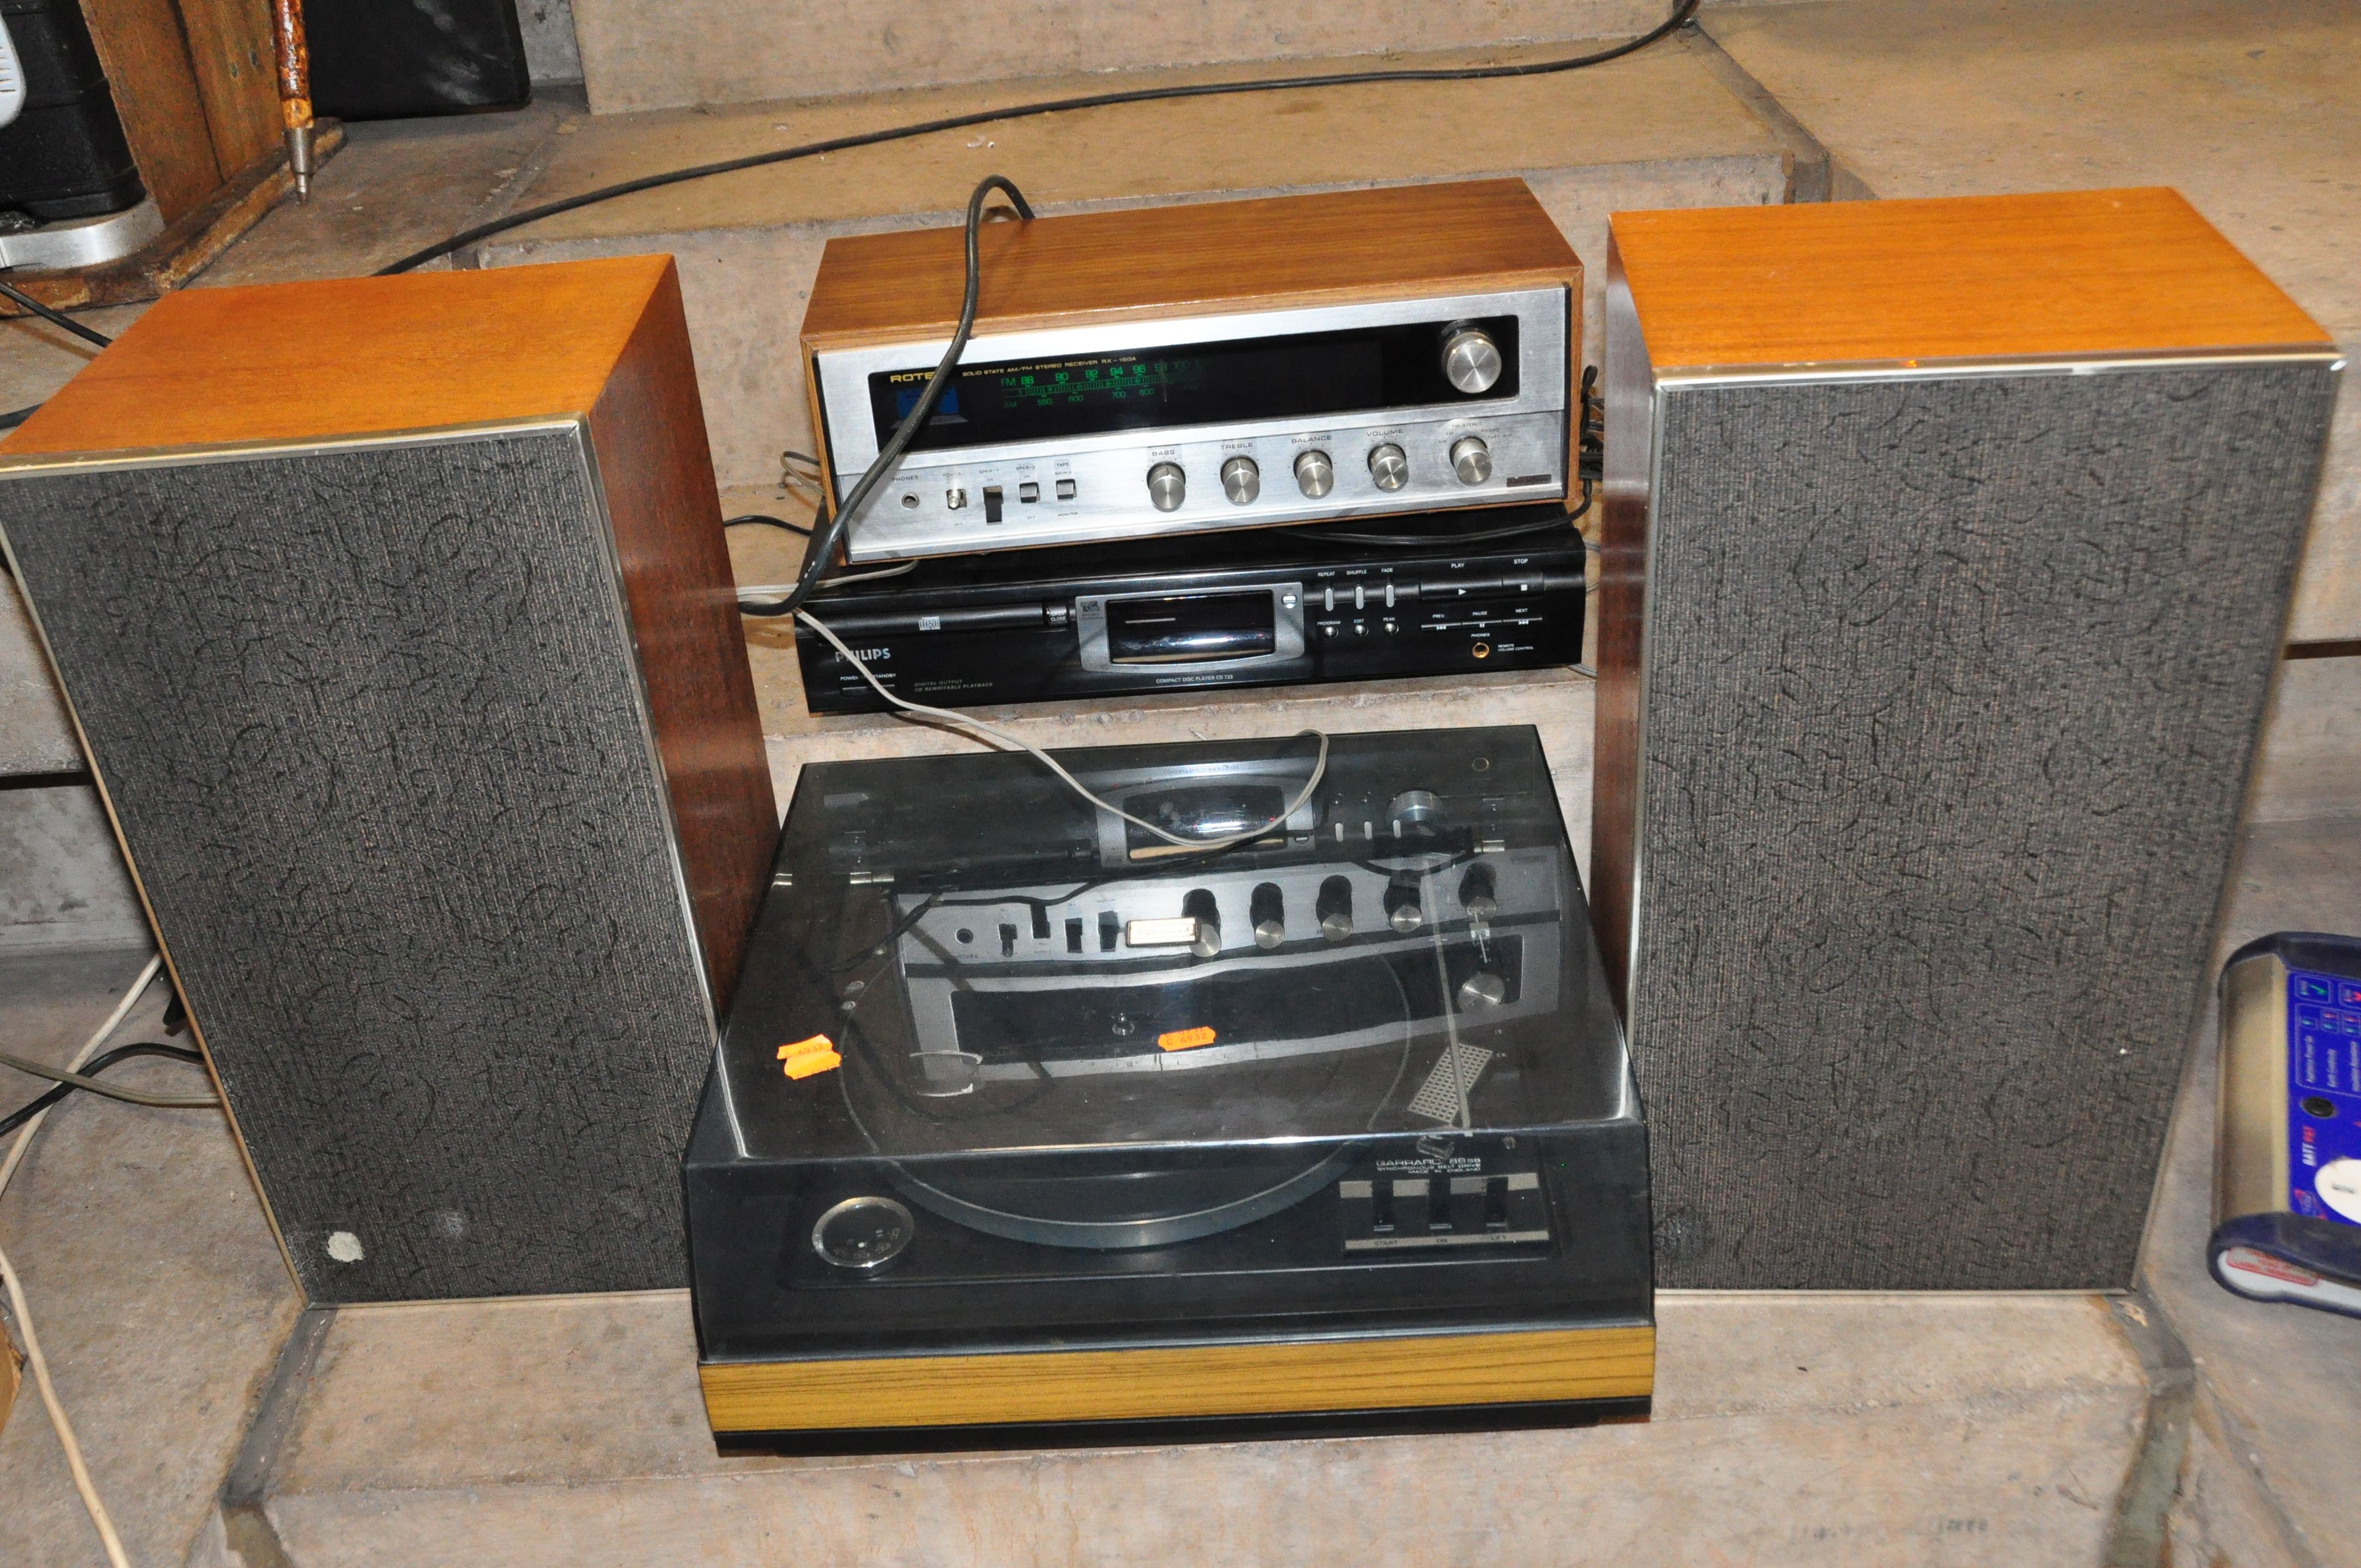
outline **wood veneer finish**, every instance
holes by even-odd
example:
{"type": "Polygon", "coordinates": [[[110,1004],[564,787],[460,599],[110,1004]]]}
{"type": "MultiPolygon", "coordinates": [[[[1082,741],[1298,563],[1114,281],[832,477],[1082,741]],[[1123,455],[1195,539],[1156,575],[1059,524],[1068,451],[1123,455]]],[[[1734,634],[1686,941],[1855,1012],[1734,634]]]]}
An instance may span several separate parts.
{"type": "Polygon", "coordinates": [[[2085,192],[1616,214],[1611,225],[1657,370],[2219,351],[2249,347],[2333,346],[2323,329],[2173,191],[2161,187],[2085,192]]]}
{"type": "MultiPolygon", "coordinates": [[[[978,242],[982,267],[977,331],[999,331],[1151,313],[1186,313],[1468,290],[1580,285],[1581,263],[1522,181],[1498,180],[1193,204],[987,223],[978,242]]],[[[952,227],[835,238],[825,248],[802,331],[806,353],[835,345],[946,336],[956,325],[965,279],[962,229],[952,227]]]]}
{"type": "Polygon", "coordinates": [[[0,455],[19,456],[302,442],[589,414],[672,263],[668,257],[633,257],[552,265],[192,291],[165,296],[5,441],[0,455]]]}
{"type": "Polygon", "coordinates": [[[669,785],[686,881],[717,1007],[726,1012],[752,923],[770,872],[777,831],[777,817],[676,273],[667,263],[588,419],[606,499],[657,744],[669,785]]]}
{"type": "Polygon", "coordinates": [[[719,1432],[935,1427],[1045,1421],[1087,1421],[1435,1408],[1474,1404],[1647,1398],[1653,1389],[1653,1327],[1628,1327],[1082,1352],[997,1354],[702,1365],[700,1376],[711,1425],[719,1432]]]}

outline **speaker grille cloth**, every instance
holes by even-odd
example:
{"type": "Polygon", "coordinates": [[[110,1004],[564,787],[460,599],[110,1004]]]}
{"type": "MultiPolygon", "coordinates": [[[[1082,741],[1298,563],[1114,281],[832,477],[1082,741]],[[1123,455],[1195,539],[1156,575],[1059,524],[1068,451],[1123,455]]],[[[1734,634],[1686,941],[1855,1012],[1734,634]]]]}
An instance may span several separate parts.
{"type": "Polygon", "coordinates": [[[2330,378],[2315,365],[1665,389],[1649,592],[1632,1043],[1654,1151],[1660,1284],[1715,1288],[2089,1288],[2130,1284],[2157,1160],[2206,970],[2212,916],[2229,857],[2326,431],[2330,378]]]}
{"type": "Polygon", "coordinates": [[[332,1301],[670,1287],[686,1282],[675,1165],[713,1041],[599,519],[578,436],[553,432],[20,478],[0,485],[0,515],[281,1232],[310,1296],[332,1301]],[[357,1239],[362,1256],[339,1262],[327,1248],[336,1232],[357,1239]]]}

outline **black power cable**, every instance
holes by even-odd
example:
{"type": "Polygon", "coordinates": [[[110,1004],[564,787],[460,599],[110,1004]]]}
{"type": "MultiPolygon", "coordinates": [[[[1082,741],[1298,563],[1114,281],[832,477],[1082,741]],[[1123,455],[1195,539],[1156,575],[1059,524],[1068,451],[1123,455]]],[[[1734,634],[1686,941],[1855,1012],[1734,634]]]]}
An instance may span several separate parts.
{"type": "Polygon", "coordinates": [[[1042,100],[825,139],[785,148],[672,170],[600,187],[579,195],[541,204],[468,229],[382,268],[379,276],[399,274],[489,237],[598,203],[698,179],[943,132],[1054,113],[1163,101],[1282,91],[1386,83],[1480,81],[1551,75],[1598,65],[1637,52],[1664,38],[1692,18],[1701,0],[1678,0],[1671,16],[1655,28],[1619,45],[1585,55],[1517,64],[1461,68],[1402,69],[1162,86],[1042,100]]]}
{"type": "Polygon", "coordinates": [[[860,513],[932,414],[970,338],[978,307],[981,272],[979,236],[985,199],[995,190],[1004,192],[1025,222],[1035,216],[1028,202],[1010,180],[995,173],[980,181],[972,193],[964,218],[965,273],[963,302],[956,331],[921,394],[840,507],[832,509],[808,548],[794,590],[779,599],[764,602],[740,599],[741,614],[768,618],[794,616],[809,600],[829,566],[850,520],[860,513]]]}
{"type": "MultiPolygon", "coordinates": [[[[103,1054],[82,1069],[82,1076],[94,1076],[124,1059],[142,1056],[159,1057],[203,1066],[203,1057],[192,1048],[144,1041],[118,1047],[103,1054]]],[[[0,1119],[0,1138],[13,1132],[37,1115],[79,1090],[81,1086],[61,1081],[19,1109],[0,1119]]]]}
{"type": "Polygon", "coordinates": [[[0,281],[0,294],[37,315],[101,348],[111,345],[113,339],[76,322],[65,314],[27,294],[5,281],[0,281]]]}

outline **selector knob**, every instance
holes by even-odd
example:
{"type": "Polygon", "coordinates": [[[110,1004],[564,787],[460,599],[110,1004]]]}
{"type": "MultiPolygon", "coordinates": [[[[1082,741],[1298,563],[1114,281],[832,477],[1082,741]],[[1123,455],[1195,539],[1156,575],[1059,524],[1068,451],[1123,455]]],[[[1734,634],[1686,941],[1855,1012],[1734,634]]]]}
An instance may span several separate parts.
{"type": "Polygon", "coordinates": [[[1225,493],[1232,504],[1244,505],[1253,502],[1259,494],[1258,466],[1252,458],[1241,455],[1232,457],[1224,462],[1220,470],[1220,477],[1225,493]]]}
{"type": "Polygon", "coordinates": [[[1488,479],[1492,471],[1492,463],[1487,444],[1480,437],[1467,436],[1456,441],[1450,449],[1450,457],[1460,482],[1471,486],[1481,485],[1488,479]]]}
{"type": "Polygon", "coordinates": [[[1496,879],[1494,872],[1488,865],[1479,862],[1469,869],[1462,879],[1458,892],[1459,902],[1472,921],[1487,921],[1498,912],[1496,879]]]}
{"type": "Polygon", "coordinates": [[[1353,935],[1351,882],[1338,874],[1324,879],[1318,894],[1315,912],[1323,937],[1330,942],[1343,942],[1353,935]]]}
{"type": "Polygon", "coordinates": [[[1268,951],[1280,947],[1285,939],[1285,934],[1282,892],[1276,883],[1266,883],[1257,886],[1251,894],[1250,914],[1253,938],[1257,947],[1268,951]]]}
{"type": "Polygon", "coordinates": [[[1195,920],[1195,937],[1191,949],[1198,958],[1213,958],[1221,951],[1221,926],[1216,900],[1210,890],[1201,888],[1191,891],[1183,899],[1182,916],[1195,920]]]}
{"type": "Polygon", "coordinates": [[[1499,351],[1490,335],[1480,328],[1464,327],[1447,333],[1443,350],[1443,367],[1447,379],[1461,393],[1472,396],[1489,390],[1500,378],[1503,361],[1499,351]]]}
{"type": "Polygon", "coordinates": [[[1186,476],[1180,466],[1169,462],[1159,462],[1148,471],[1147,482],[1150,499],[1157,510],[1169,512],[1180,508],[1186,497],[1186,476]]]}
{"type": "Polygon", "coordinates": [[[1374,482],[1379,489],[1387,491],[1399,490],[1406,484],[1409,475],[1406,457],[1400,446],[1391,444],[1383,444],[1372,449],[1368,455],[1368,466],[1374,482]]]}
{"type": "Polygon", "coordinates": [[[1333,464],[1327,452],[1314,449],[1303,452],[1297,456],[1292,466],[1301,493],[1308,499],[1320,499],[1328,494],[1334,487],[1334,477],[1333,464]]]}

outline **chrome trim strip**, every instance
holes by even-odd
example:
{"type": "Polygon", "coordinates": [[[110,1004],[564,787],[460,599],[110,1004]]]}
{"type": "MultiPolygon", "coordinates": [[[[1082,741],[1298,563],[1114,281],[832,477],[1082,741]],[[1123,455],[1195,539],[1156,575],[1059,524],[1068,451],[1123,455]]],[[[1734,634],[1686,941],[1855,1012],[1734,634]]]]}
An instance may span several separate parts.
{"type": "Polygon", "coordinates": [[[1984,359],[1937,359],[1752,367],[1654,367],[1655,380],[1660,387],[1741,383],[1758,385],[1922,379],[2046,374],[2085,375],[2182,367],[2219,368],[2245,364],[2277,365],[2319,361],[2337,368],[2345,356],[2340,348],[2306,345],[2279,349],[2238,348],[2211,352],[2173,350],[2152,353],[2114,353],[2103,356],[2034,356],[1984,359]]]}
{"type": "Polygon", "coordinates": [[[192,444],[185,446],[66,455],[0,453],[0,481],[30,473],[104,472],[289,455],[304,455],[503,438],[522,434],[572,431],[583,426],[583,417],[543,417],[340,437],[250,443],[192,444]]]}

